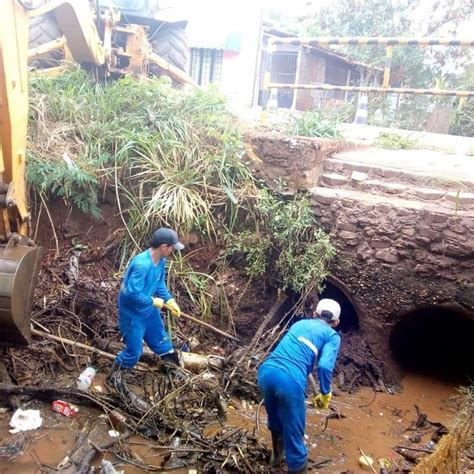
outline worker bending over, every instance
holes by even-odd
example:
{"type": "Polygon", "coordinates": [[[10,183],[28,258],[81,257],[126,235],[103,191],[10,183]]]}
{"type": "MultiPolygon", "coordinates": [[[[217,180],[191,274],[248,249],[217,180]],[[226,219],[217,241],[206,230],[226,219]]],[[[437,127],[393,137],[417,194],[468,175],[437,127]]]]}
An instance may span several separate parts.
{"type": "Polygon", "coordinates": [[[339,304],[331,299],[322,299],[318,304],[313,319],[304,319],[293,324],[274,350],[258,369],[258,385],[263,394],[268,420],[268,425],[272,438],[272,456],[270,461],[273,466],[281,464],[285,452],[289,473],[307,473],[307,450],[304,443],[306,409],[305,404],[305,393],[308,376],[317,362],[317,370],[321,393],[314,400],[319,408],[328,408],[332,396],[331,387],[332,376],[340,344],[340,336],[334,329],[339,323],[341,309],[339,304]]]}

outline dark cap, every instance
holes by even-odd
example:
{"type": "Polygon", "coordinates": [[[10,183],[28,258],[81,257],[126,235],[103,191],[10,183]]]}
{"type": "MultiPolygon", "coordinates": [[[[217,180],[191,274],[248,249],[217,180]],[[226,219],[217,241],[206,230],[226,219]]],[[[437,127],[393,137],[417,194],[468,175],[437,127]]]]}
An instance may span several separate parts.
{"type": "Polygon", "coordinates": [[[181,250],[185,247],[180,241],[179,243],[178,235],[175,231],[169,228],[160,228],[154,232],[150,242],[150,247],[156,248],[162,245],[170,245],[176,250],[181,250]]]}

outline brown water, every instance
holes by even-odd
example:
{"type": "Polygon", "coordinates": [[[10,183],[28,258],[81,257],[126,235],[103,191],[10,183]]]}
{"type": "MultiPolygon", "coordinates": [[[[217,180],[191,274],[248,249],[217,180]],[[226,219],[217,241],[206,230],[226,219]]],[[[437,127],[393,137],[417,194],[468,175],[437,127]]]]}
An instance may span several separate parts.
{"type": "MultiPolygon", "coordinates": [[[[330,459],[331,463],[319,472],[331,472],[349,470],[358,470],[359,447],[369,456],[375,459],[391,457],[392,447],[404,442],[405,431],[416,418],[414,404],[418,405],[420,410],[428,414],[429,420],[449,424],[452,414],[447,407],[447,401],[456,391],[455,385],[431,378],[418,375],[407,375],[403,381],[404,390],[398,395],[375,393],[368,388],[351,395],[343,393],[339,396],[333,398],[333,407],[348,417],[343,419],[330,419],[324,432],[325,414],[312,408],[308,408],[307,427],[307,443],[311,459],[315,461],[330,459]]],[[[77,434],[85,424],[89,423],[90,428],[94,426],[100,413],[94,410],[82,408],[79,417],[72,419],[50,412],[49,406],[38,404],[27,408],[40,408],[44,419],[42,427],[35,431],[28,432],[29,443],[24,452],[10,461],[0,460],[0,473],[30,474],[40,472],[35,459],[39,459],[43,465],[56,467],[72,448],[77,434]]],[[[256,406],[235,401],[235,409],[229,409],[228,424],[252,430],[256,429],[256,406]]],[[[152,443],[141,438],[133,438],[129,447],[148,464],[160,465],[160,454],[152,443]]],[[[8,412],[0,414],[0,434],[1,444],[13,438],[8,431],[8,424],[12,414],[8,412]]],[[[265,425],[267,421],[263,407],[260,411],[258,434],[268,441],[269,435],[265,425]]],[[[127,465],[119,468],[129,474],[146,472],[138,468],[127,465]]],[[[107,454],[106,458],[113,461],[112,455],[107,454]]],[[[214,431],[211,425],[209,433],[214,431]]],[[[172,472],[188,472],[184,470],[172,472]]]]}

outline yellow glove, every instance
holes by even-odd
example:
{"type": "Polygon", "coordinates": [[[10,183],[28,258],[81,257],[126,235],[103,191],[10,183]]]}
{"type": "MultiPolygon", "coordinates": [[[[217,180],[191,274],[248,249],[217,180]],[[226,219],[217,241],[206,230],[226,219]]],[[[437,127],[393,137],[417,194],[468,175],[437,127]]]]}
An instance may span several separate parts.
{"type": "Polygon", "coordinates": [[[323,395],[325,394],[320,394],[314,397],[313,400],[313,404],[317,407],[321,409],[327,409],[332,398],[332,392],[327,393],[329,394],[323,395]]]}
{"type": "Polygon", "coordinates": [[[161,309],[162,309],[164,305],[164,301],[162,298],[156,297],[152,297],[153,306],[156,308],[161,309]]]}
{"type": "Polygon", "coordinates": [[[173,316],[179,318],[181,314],[181,310],[179,306],[177,304],[174,298],[172,298],[167,301],[166,302],[166,306],[170,311],[173,316]]]}

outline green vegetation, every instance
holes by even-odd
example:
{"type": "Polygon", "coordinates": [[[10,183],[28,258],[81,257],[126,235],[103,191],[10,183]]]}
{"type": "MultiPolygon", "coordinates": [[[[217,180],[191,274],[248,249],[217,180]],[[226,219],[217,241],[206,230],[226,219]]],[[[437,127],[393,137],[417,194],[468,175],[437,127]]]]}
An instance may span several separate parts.
{"type": "MultiPolygon", "coordinates": [[[[226,111],[223,98],[214,90],[178,91],[161,81],[139,82],[131,78],[103,84],[93,83],[86,73],[78,69],[62,77],[32,79],[27,177],[32,191],[40,194],[46,206],[47,199],[59,198],[93,216],[99,216],[102,196],[115,199],[126,231],[121,238],[118,258],[122,269],[131,257],[145,246],[151,233],[157,226],[168,225],[178,229],[181,234],[195,231],[201,238],[213,241],[216,246],[228,249],[227,257],[243,261],[250,280],[257,278],[283,289],[301,290],[307,286],[318,288],[327,271],[327,265],[334,253],[328,237],[317,228],[308,199],[299,196],[290,201],[284,201],[255,179],[244,160],[244,150],[234,118],[226,111]]],[[[192,269],[192,254],[174,259],[169,274],[170,284],[176,294],[187,295],[189,302],[205,317],[211,312],[211,287],[218,286],[213,276],[192,269]]],[[[337,136],[334,123],[321,122],[317,114],[311,114],[296,123],[314,136],[337,136]]],[[[226,297],[218,290],[223,313],[228,312],[226,297]]]]}
{"type": "Polygon", "coordinates": [[[308,199],[302,196],[295,196],[291,201],[285,201],[266,192],[262,192],[258,206],[259,212],[257,230],[253,231],[246,230],[239,233],[233,238],[233,244],[229,250],[229,254],[242,257],[248,273],[252,277],[260,277],[266,274],[271,276],[273,285],[285,290],[290,289],[296,292],[300,292],[309,287],[318,288],[327,275],[327,265],[335,254],[335,250],[326,234],[317,228],[316,222],[308,199]]]}
{"type": "Polygon", "coordinates": [[[407,149],[413,149],[416,145],[416,141],[407,137],[398,134],[392,133],[380,133],[375,142],[376,146],[381,148],[394,150],[407,149]]]}
{"type": "Polygon", "coordinates": [[[463,104],[459,106],[454,115],[450,128],[450,134],[457,135],[470,137],[474,137],[474,101],[472,98],[468,98],[463,104]]]}
{"type": "Polygon", "coordinates": [[[209,235],[215,231],[217,207],[230,216],[236,209],[243,194],[253,187],[252,175],[242,161],[243,149],[233,119],[225,110],[223,98],[214,91],[178,92],[160,81],[143,83],[127,78],[107,84],[93,84],[83,71],[78,70],[68,75],[52,79],[37,79],[32,81],[30,143],[28,173],[29,182],[36,191],[69,200],[83,210],[98,215],[97,201],[101,183],[105,181],[120,188],[128,201],[130,230],[139,244],[152,227],[163,224],[173,224],[184,232],[197,228],[209,235]],[[66,150],[73,161],[68,164],[62,159],[66,150]]]}
{"type": "Polygon", "coordinates": [[[301,136],[325,138],[334,138],[332,139],[340,138],[340,134],[337,128],[340,121],[336,119],[332,119],[324,118],[322,112],[318,110],[304,112],[301,116],[292,116],[290,122],[287,132],[291,135],[296,136],[301,136]]]}

